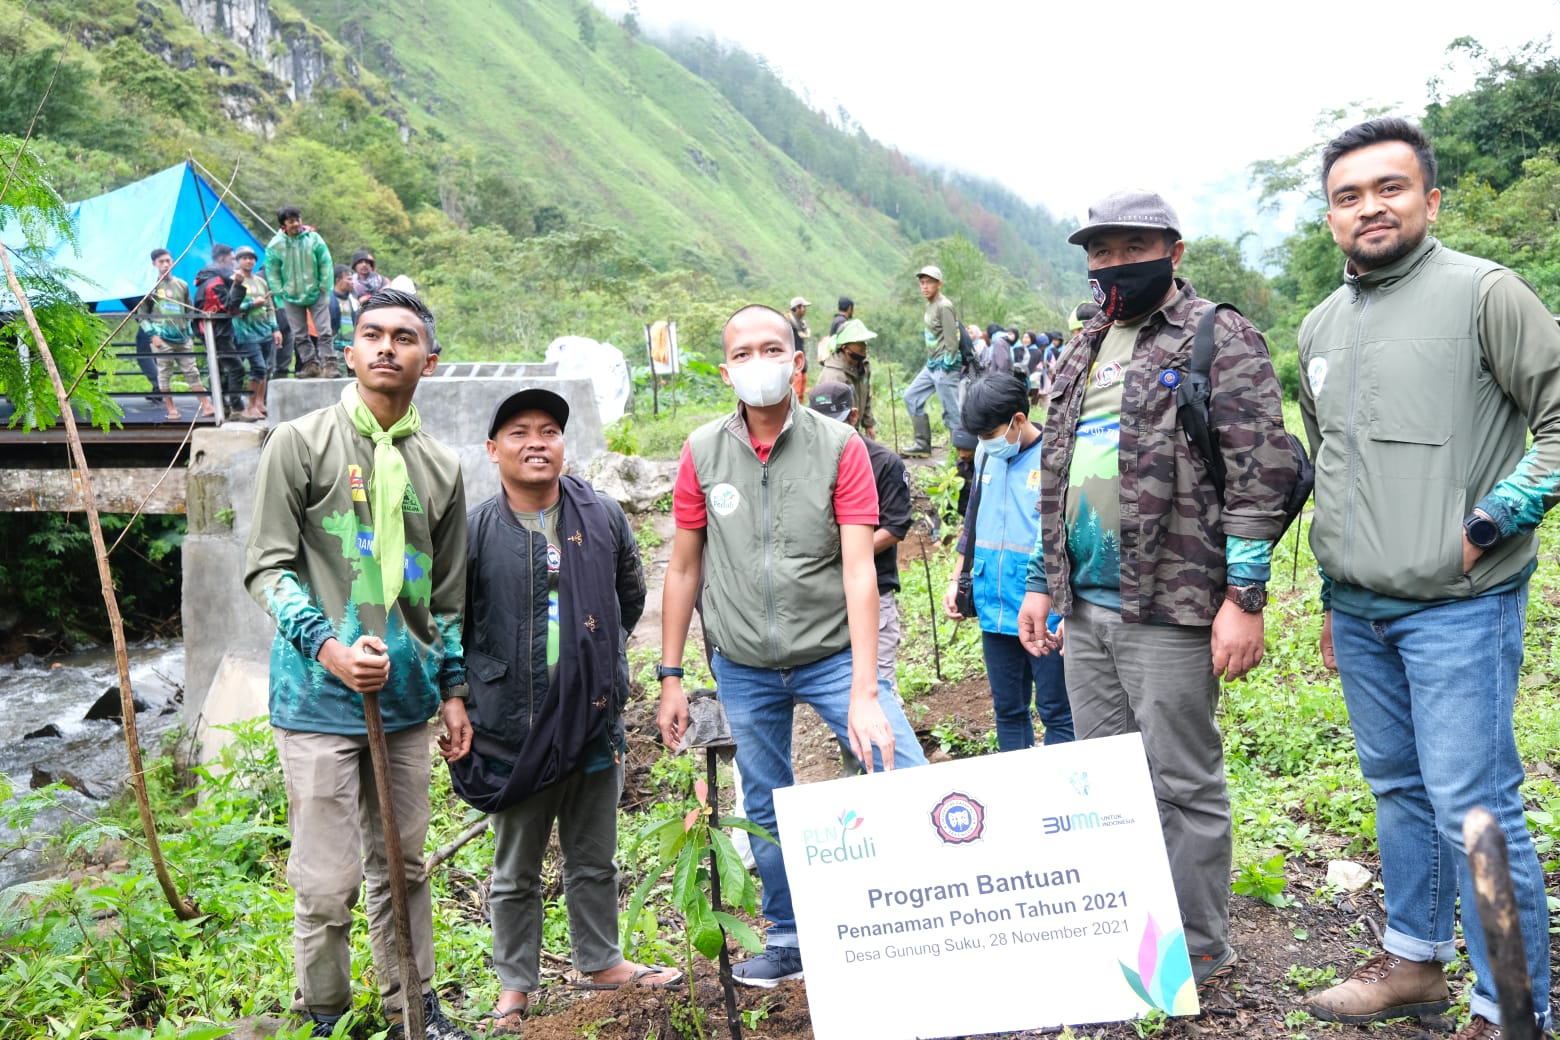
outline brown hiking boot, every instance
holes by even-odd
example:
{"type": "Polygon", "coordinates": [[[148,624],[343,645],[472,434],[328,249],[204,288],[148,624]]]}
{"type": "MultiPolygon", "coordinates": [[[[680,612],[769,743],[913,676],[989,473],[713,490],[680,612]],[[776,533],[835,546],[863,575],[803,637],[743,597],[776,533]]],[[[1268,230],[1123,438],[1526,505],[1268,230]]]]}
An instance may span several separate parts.
{"type": "Polygon", "coordinates": [[[1473,1015],[1468,1025],[1454,1035],[1450,1040],[1498,1040],[1502,1035],[1501,1027],[1490,1022],[1481,1015],[1473,1015]]]}
{"type": "Polygon", "coordinates": [[[1307,1003],[1307,1008],[1314,1017],[1325,1021],[1359,1024],[1396,1018],[1440,1013],[1450,1007],[1450,994],[1440,962],[1415,962],[1384,953],[1373,957],[1355,969],[1345,981],[1314,996],[1307,1003]]]}

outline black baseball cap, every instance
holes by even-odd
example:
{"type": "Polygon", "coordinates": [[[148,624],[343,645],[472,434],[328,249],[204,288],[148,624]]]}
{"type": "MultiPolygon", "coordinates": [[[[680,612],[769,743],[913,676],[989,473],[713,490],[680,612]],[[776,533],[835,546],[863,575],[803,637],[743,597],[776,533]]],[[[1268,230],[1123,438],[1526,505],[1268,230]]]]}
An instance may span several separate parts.
{"type": "Polygon", "coordinates": [[[488,439],[493,439],[501,426],[516,414],[529,410],[541,410],[553,417],[561,430],[566,428],[570,410],[567,401],[560,395],[550,390],[537,387],[521,389],[503,399],[495,408],[489,425],[488,439]]]}
{"type": "Polygon", "coordinates": [[[840,382],[823,382],[816,385],[809,395],[809,408],[832,419],[843,421],[847,419],[851,410],[855,407],[854,393],[850,385],[840,382]]]}

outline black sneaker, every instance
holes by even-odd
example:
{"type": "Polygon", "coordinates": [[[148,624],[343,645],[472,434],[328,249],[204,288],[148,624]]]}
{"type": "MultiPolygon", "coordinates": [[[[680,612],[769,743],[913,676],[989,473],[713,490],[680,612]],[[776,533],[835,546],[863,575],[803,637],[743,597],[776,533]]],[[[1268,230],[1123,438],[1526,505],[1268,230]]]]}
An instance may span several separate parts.
{"type": "Polygon", "coordinates": [[[336,1025],[344,1015],[342,1014],[332,1015],[311,1014],[310,1017],[312,1024],[309,1036],[313,1038],[328,1038],[333,1036],[336,1025]]]}
{"type": "Polygon", "coordinates": [[[803,967],[799,949],[795,947],[779,947],[769,946],[761,953],[732,968],[733,979],[740,984],[765,988],[774,988],[782,981],[803,978],[803,967]]]}
{"type": "MultiPolygon", "coordinates": [[[[424,1017],[424,1040],[472,1040],[469,1034],[459,1028],[445,1016],[439,1003],[436,993],[429,991],[423,995],[424,1017]]],[[[405,1030],[399,1012],[393,1019],[387,1034],[387,1040],[404,1040],[405,1030]]]]}

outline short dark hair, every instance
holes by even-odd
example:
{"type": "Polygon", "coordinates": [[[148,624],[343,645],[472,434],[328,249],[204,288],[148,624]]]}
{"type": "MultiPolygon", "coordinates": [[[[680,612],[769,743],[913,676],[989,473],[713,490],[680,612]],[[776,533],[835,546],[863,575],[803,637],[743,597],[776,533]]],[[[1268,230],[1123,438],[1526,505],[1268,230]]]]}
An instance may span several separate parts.
{"type": "Polygon", "coordinates": [[[966,432],[978,437],[999,426],[1004,425],[1016,414],[1029,415],[1030,403],[1027,382],[1008,372],[993,372],[976,379],[968,388],[961,414],[962,424],[966,432]]]}
{"type": "Polygon", "coordinates": [[[337,281],[344,277],[350,276],[352,272],[348,266],[340,264],[335,264],[333,268],[334,277],[337,281]]]}
{"type": "Polygon", "coordinates": [[[301,219],[301,211],[296,205],[287,205],[278,208],[276,212],[278,227],[285,225],[288,220],[295,218],[301,219]]]}
{"type": "Polygon", "coordinates": [[[171,252],[166,248],[158,247],[150,251],[150,259],[154,261],[163,256],[172,256],[171,252]]]}
{"type": "Polygon", "coordinates": [[[850,297],[844,296],[840,296],[838,300],[838,305],[837,309],[842,312],[850,311],[854,307],[854,302],[850,297]]]}
{"type": "Polygon", "coordinates": [[[1344,131],[1327,144],[1323,152],[1321,178],[1324,200],[1328,195],[1327,184],[1331,169],[1340,158],[1357,150],[1380,143],[1399,141],[1409,145],[1414,152],[1421,170],[1425,192],[1435,188],[1438,166],[1432,144],[1420,128],[1407,120],[1397,117],[1382,117],[1360,123],[1344,131]]]}
{"type": "Polygon", "coordinates": [[[787,315],[772,307],[763,304],[754,303],[743,306],[731,314],[722,326],[722,348],[724,356],[726,348],[726,333],[732,323],[741,316],[753,311],[759,311],[771,315],[779,321],[785,330],[784,341],[790,345],[794,353],[795,345],[794,331],[787,315]]]}
{"type": "Polygon", "coordinates": [[[213,261],[229,256],[233,255],[234,251],[231,246],[221,243],[217,243],[213,245],[211,252],[211,257],[213,261]]]}
{"type": "Polygon", "coordinates": [[[436,351],[435,318],[424,302],[415,294],[389,287],[385,287],[372,295],[362,306],[359,315],[360,323],[363,315],[373,310],[388,308],[404,308],[416,313],[424,326],[427,337],[427,345],[431,353],[436,351]]]}

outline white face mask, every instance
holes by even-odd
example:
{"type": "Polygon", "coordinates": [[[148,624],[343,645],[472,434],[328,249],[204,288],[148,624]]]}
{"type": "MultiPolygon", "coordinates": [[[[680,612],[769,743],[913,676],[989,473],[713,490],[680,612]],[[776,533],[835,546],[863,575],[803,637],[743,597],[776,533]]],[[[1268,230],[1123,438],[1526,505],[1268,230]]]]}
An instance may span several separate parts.
{"type": "Polygon", "coordinates": [[[782,402],[790,392],[794,363],[790,355],[784,359],[774,361],[756,358],[739,365],[724,365],[726,372],[736,394],[741,401],[752,407],[768,407],[782,402]]]}

